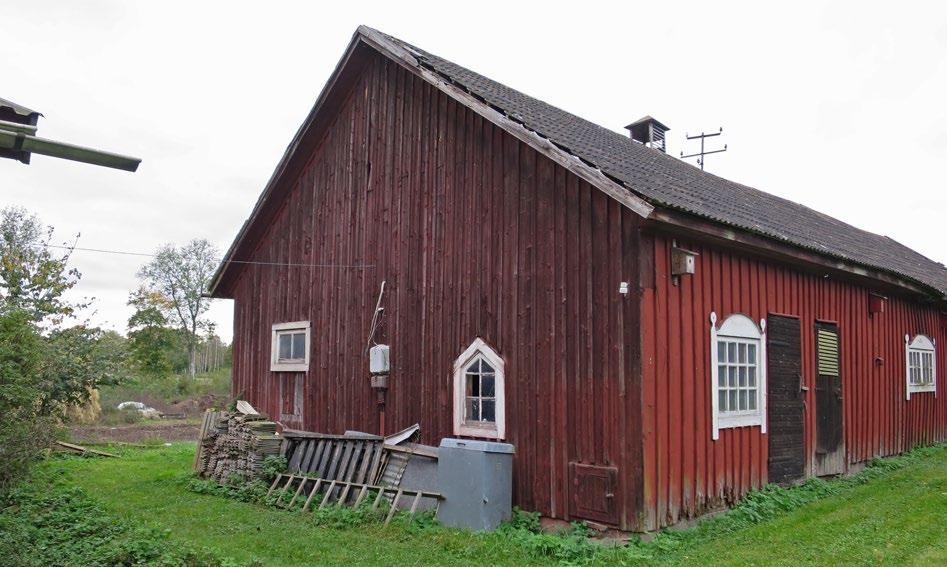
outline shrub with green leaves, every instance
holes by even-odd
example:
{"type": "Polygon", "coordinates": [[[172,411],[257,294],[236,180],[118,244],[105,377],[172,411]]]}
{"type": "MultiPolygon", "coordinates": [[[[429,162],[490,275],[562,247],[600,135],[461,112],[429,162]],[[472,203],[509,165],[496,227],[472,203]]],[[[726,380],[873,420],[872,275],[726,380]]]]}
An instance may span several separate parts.
{"type": "Polygon", "coordinates": [[[41,403],[40,378],[42,371],[44,347],[41,336],[32,324],[30,314],[24,310],[8,308],[0,311],[0,413],[3,417],[0,421],[0,494],[10,488],[17,478],[23,475],[30,463],[38,457],[51,440],[55,432],[53,420],[38,415],[41,403]]]}
{"type": "Polygon", "coordinates": [[[221,496],[245,502],[264,503],[269,488],[268,484],[260,480],[247,481],[243,479],[241,475],[231,475],[225,484],[220,484],[213,480],[194,477],[187,482],[187,489],[195,493],[221,496]]]}
{"type": "Polygon", "coordinates": [[[288,465],[287,459],[283,456],[269,455],[263,460],[260,478],[262,481],[271,483],[279,475],[286,472],[288,465]]]}

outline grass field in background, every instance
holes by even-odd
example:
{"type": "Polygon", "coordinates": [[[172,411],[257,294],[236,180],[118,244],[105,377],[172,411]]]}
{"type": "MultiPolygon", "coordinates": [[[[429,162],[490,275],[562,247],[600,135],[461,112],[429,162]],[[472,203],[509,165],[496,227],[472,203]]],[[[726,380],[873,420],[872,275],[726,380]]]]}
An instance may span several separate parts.
{"type": "Polygon", "coordinates": [[[111,514],[130,522],[166,531],[170,540],[199,546],[240,561],[258,560],[265,565],[358,564],[401,565],[450,565],[457,564],[524,565],[556,563],[557,559],[606,564],[642,564],[657,561],[668,564],[765,565],[823,565],[834,564],[947,565],[947,445],[874,467],[858,477],[764,494],[748,508],[704,523],[704,528],[659,536],[654,542],[617,550],[581,541],[562,546],[563,538],[513,531],[503,534],[474,534],[428,526],[371,524],[339,530],[316,525],[311,516],[188,491],[194,444],[180,443],[165,448],[125,450],[121,459],[55,459],[44,464],[40,475],[82,488],[111,514]],[[764,521],[750,525],[726,516],[744,518],[797,498],[797,506],[789,511],[770,513],[764,521]]]}
{"type": "Polygon", "coordinates": [[[143,398],[170,404],[183,400],[208,395],[226,397],[230,395],[231,379],[231,368],[225,367],[211,372],[201,373],[192,378],[186,374],[173,374],[165,376],[149,375],[132,376],[117,386],[104,386],[100,388],[101,404],[104,408],[112,408],[119,403],[126,401],[142,401],[143,398]]]}

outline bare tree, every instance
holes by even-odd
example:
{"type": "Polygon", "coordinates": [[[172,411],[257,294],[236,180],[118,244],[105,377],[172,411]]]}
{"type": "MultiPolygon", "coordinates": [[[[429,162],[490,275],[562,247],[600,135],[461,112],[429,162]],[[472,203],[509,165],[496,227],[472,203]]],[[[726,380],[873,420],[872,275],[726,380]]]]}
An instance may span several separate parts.
{"type": "Polygon", "coordinates": [[[204,239],[195,239],[178,248],[169,244],[159,249],[154,259],[140,269],[138,277],[151,289],[162,294],[170,300],[168,319],[175,322],[186,333],[188,349],[189,373],[192,378],[196,372],[196,353],[199,340],[198,332],[208,324],[202,318],[209,307],[210,300],[203,295],[219,262],[219,253],[211,243],[204,239]]]}

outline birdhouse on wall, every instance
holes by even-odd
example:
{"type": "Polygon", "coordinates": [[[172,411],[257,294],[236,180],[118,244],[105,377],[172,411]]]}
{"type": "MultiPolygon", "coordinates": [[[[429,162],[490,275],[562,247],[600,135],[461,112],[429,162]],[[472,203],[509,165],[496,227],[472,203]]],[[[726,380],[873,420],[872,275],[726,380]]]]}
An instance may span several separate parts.
{"type": "Polygon", "coordinates": [[[694,274],[696,269],[696,256],[699,255],[695,252],[680,248],[674,247],[671,252],[671,275],[676,276],[694,274]]]}
{"type": "Polygon", "coordinates": [[[875,294],[869,294],[869,312],[871,315],[884,313],[887,299],[886,297],[875,294]]]}

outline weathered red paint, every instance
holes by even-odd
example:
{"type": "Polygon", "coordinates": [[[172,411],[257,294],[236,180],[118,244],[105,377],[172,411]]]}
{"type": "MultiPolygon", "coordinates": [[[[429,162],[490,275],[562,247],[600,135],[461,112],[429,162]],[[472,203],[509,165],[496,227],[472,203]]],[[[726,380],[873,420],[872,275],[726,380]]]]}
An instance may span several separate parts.
{"type": "MultiPolygon", "coordinates": [[[[872,289],[699,241],[678,240],[679,246],[699,252],[696,274],[680,278],[678,286],[671,281],[669,261],[673,237],[659,231],[642,239],[643,246],[653,247],[654,285],[642,286],[642,356],[644,460],[644,525],[651,530],[735,501],[749,491],[767,482],[767,437],[757,426],[722,430],[718,442],[710,439],[710,314],[714,310],[721,319],[733,313],[744,313],[757,321],[771,314],[793,314],[801,319],[804,381],[807,386],[805,422],[808,474],[814,474],[815,428],[815,359],[814,330],[816,321],[836,321],[840,330],[846,464],[850,469],[872,458],[902,452],[917,445],[947,438],[947,397],[930,393],[913,395],[910,401],[905,400],[905,335],[926,334],[942,346],[947,339],[937,305],[912,296],[888,294],[884,313],[872,313],[868,306],[872,289]]],[[[940,355],[936,374],[942,382],[947,366],[940,355]]]]}
{"type": "MultiPolygon", "coordinates": [[[[570,470],[616,484],[615,526],[625,529],[654,529],[733,501],[767,481],[767,438],[757,426],[722,430],[718,442],[711,439],[709,344],[709,315],[742,312],[757,320],[775,312],[800,317],[804,375],[807,384],[806,453],[811,475],[815,440],[813,331],[816,320],[837,321],[841,336],[846,457],[849,466],[947,436],[947,400],[925,393],[904,401],[904,334],[926,333],[943,345],[947,339],[937,305],[916,293],[870,286],[868,279],[842,280],[840,271],[815,272],[790,258],[751,255],[747,243],[726,245],[706,237],[683,239],[677,244],[699,253],[696,273],[672,283],[669,264],[673,227],[664,222],[647,221],[373,49],[359,44],[348,55],[289,161],[282,165],[232,258],[281,264],[234,264],[225,271],[216,294],[235,299],[234,390],[289,426],[336,433],[349,429],[392,431],[420,422],[425,443],[452,435],[452,367],[454,359],[479,335],[506,360],[506,440],[514,444],[514,498],[517,505],[563,520],[595,503],[571,504],[577,493],[570,470]],[[271,324],[299,320],[312,322],[311,369],[305,373],[269,372],[271,324]],[[365,347],[380,282],[386,281],[385,320],[376,340],[391,345],[392,367],[385,413],[379,413],[369,381],[365,347]],[[884,312],[869,313],[869,293],[888,296],[884,312]],[[631,294],[618,294],[620,282],[631,282],[631,294]]],[[[938,378],[944,380],[947,356],[939,356],[938,378]]]]}
{"type": "Polygon", "coordinates": [[[294,264],[373,265],[371,270],[248,265],[228,276],[220,293],[235,298],[234,390],[275,417],[294,404],[282,398],[300,374],[269,371],[271,324],[308,319],[313,327],[310,371],[305,373],[302,421],[287,420],[287,426],[337,433],[350,429],[380,431],[379,414],[369,382],[365,345],[380,283],[386,281],[384,324],[376,340],[390,344],[392,368],[383,427],[389,432],[420,422],[424,442],[435,444],[452,433],[451,381],[453,360],[479,335],[505,358],[507,440],[515,445],[514,494],[516,504],[557,518],[568,518],[570,490],[569,462],[616,467],[619,472],[620,526],[636,529],[640,494],[639,393],[634,360],[637,309],[632,298],[618,294],[619,281],[636,281],[636,216],[607,196],[388,60],[376,55],[368,59],[330,126],[266,222],[267,232],[253,239],[256,248],[243,259],[294,264]]]}

